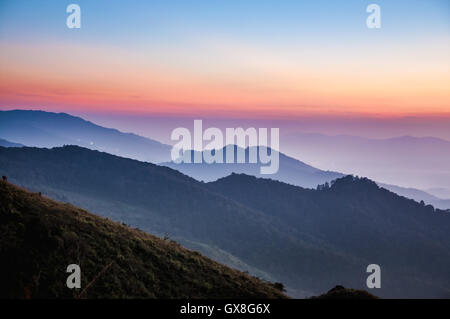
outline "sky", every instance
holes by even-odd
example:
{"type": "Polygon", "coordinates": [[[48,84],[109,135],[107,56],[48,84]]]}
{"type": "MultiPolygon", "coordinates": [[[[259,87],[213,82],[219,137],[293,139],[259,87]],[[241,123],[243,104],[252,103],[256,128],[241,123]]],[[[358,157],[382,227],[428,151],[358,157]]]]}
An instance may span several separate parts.
{"type": "MultiPolygon", "coordinates": [[[[130,117],[198,118],[282,120],[333,118],[343,126],[349,118],[359,123],[363,119],[396,120],[405,129],[401,133],[413,135],[434,135],[450,139],[435,127],[433,119],[450,123],[450,1],[362,1],[358,0],[336,1],[195,0],[167,1],[60,1],[0,0],[0,109],[37,109],[70,113],[94,118],[100,114],[105,118],[130,117]],[[81,29],[68,29],[66,7],[73,2],[81,7],[81,29]],[[366,7],[373,2],[381,7],[381,29],[368,29],[366,7]],[[411,117],[424,119],[429,130],[413,131],[403,121],[411,117]]],[[[357,136],[370,133],[354,131],[357,136]]]]}

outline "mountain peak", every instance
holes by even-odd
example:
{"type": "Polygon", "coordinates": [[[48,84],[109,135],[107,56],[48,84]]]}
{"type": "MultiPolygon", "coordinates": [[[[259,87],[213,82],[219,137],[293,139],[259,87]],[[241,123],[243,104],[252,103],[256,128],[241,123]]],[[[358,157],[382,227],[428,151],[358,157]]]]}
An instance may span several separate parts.
{"type": "Polygon", "coordinates": [[[336,190],[345,188],[350,187],[354,187],[374,190],[378,190],[379,186],[373,181],[368,178],[351,175],[346,175],[346,176],[336,179],[330,183],[331,185],[331,189],[336,190]]]}

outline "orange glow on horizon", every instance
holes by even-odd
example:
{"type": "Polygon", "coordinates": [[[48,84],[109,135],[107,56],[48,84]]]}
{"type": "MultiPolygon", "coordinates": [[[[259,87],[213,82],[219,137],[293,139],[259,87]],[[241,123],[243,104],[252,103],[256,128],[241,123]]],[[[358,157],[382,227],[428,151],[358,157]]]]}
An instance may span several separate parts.
{"type": "Polygon", "coordinates": [[[213,60],[200,63],[201,57],[180,59],[174,57],[161,60],[160,52],[154,56],[126,51],[111,51],[104,48],[63,45],[49,45],[30,48],[25,45],[1,45],[0,53],[0,107],[7,108],[39,106],[63,110],[102,111],[153,114],[203,114],[213,116],[230,116],[241,115],[263,117],[286,117],[317,114],[389,116],[450,114],[450,63],[445,56],[445,51],[434,60],[421,50],[414,54],[427,60],[419,61],[410,55],[403,57],[401,51],[386,55],[377,53],[378,60],[357,56],[353,58],[337,53],[332,59],[321,56],[306,56],[298,61],[276,53],[258,55],[258,50],[241,49],[240,61],[219,51],[213,60]]]}

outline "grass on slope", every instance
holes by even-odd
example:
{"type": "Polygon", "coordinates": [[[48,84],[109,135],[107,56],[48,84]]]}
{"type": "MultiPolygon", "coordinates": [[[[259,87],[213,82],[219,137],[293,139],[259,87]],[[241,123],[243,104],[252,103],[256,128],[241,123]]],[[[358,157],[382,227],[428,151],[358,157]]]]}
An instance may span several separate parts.
{"type": "Polygon", "coordinates": [[[101,218],[69,204],[62,204],[46,198],[37,193],[32,193],[4,181],[0,181],[0,261],[2,270],[0,274],[0,298],[282,298],[286,296],[277,289],[274,284],[268,283],[210,260],[196,252],[185,249],[175,242],[167,241],[115,222],[101,218]],[[81,268],[81,289],[67,289],[66,284],[67,275],[66,267],[70,264],[78,264],[81,268]]]}

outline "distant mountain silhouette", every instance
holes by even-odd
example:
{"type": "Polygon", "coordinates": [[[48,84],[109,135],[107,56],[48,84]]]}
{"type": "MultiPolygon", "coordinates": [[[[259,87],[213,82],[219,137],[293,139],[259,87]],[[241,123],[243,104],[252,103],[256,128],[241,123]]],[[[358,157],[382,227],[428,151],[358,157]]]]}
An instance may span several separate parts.
{"type": "Polygon", "coordinates": [[[2,264],[0,294],[0,298],[286,298],[275,284],[268,283],[217,263],[172,241],[164,240],[118,223],[98,217],[74,206],[53,201],[36,193],[32,193],[0,180],[0,259],[2,264]],[[71,264],[78,264],[81,268],[81,289],[67,289],[66,284],[66,267],[71,264]]]}
{"type": "Polygon", "coordinates": [[[211,183],[202,183],[169,168],[119,157],[74,146],[51,149],[25,148],[0,148],[0,175],[7,175],[10,181],[60,200],[69,202],[156,234],[166,234],[189,247],[194,247],[209,255],[217,249],[229,255],[228,260],[237,260],[253,268],[248,270],[268,274],[274,281],[283,282],[292,296],[316,295],[339,283],[347,287],[365,289],[367,264],[378,263],[382,270],[382,288],[375,293],[382,297],[450,297],[450,236],[450,214],[402,197],[380,187],[370,180],[346,176],[316,190],[306,189],[272,180],[258,178],[242,174],[234,174],[211,183]]]}
{"type": "Polygon", "coordinates": [[[450,209],[450,199],[443,199],[436,196],[432,195],[427,192],[413,188],[408,188],[402,187],[380,183],[378,185],[387,189],[399,195],[419,201],[417,202],[423,201],[428,204],[430,204],[437,208],[444,209],[450,209]]]}
{"type": "MultiPolygon", "coordinates": [[[[245,149],[246,160],[246,164],[240,164],[235,162],[228,164],[226,162],[225,148],[222,149],[223,155],[223,163],[215,163],[211,164],[205,163],[182,163],[178,164],[170,162],[160,164],[177,170],[189,176],[201,181],[210,182],[227,176],[233,173],[242,173],[258,177],[276,180],[290,184],[306,188],[316,188],[318,184],[323,184],[344,176],[346,175],[338,172],[320,170],[305,163],[279,152],[279,170],[276,174],[268,175],[260,174],[261,163],[251,164],[248,163],[249,153],[249,148],[245,149]]],[[[423,201],[436,207],[442,209],[450,209],[450,200],[444,199],[431,195],[424,191],[413,188],[406,188],[394,185],[378,183],[381,186],[402,196],[419,201],[423,201]]],[[[192,160],[195,151],[188,151],[192,160]]],[[[239,148],[235,145],[235,157],[239,148]]]]}
{"type": "Polygon", "coordinates": [[[40,111],[14,110],[12,111],[0,111],[0,137],[15,142],[30,146],[51,148],[51,147],[67,145],[77,145],[91,149],[104,151],[116,155],[156,163],[170,160],[170,153],[171,147],[150,139],[130,133],[124,133],[115,129],[107,128],[94,124],[81,118],[64,113],[56,113],[40,111]]]}
{"type": "MultiPolygon", "coordinates": [[[[260,164],[176,164],[169,162],[171,147],[153,140],[129,133],[123,133],[117,130],[103,127],[94,124],[81,118],[64,113],[57,113],[38,111],[15,110],[13,111],[0,111],[0,137],[23,144],[14,143],[2,145],[0,139],[0,146],[9,147],[13,146],[18,147],[23,145],[50,148],[55,146],[76,145],[90,149],[103,151],[116,155],[148,162],[157,163],[164,162],[164,165],[175,169],[198,180],[207,182],[216,180],[234,173],[243,173],[264,178],[269,178],[306,188],[314,188],[319,185],[346,175],[339,172],[320,170],[303,162],[280,153],[280,169],[278,173],[273,175],[260,175],[259,170],[260,164]]],[[[441,209],[450,209],[450,200],[445,197],[433,196],[423,191],[412,188],[403,188],[398,186],[386,184],[379,184],[384,187],[401,195],[418,201],[422,200],[441,209]]],[[[362,138],[351,137],[345,137],[353,141],[366,141],[362,138]]],[[[323,139],[325,136],[315,134],[319,136],[323,139]]],[[[289,137],[286,143],[289,144],[289,137]]],[[[436,139],[431,139],[432,143],[436,139]]]]}
{"type": "MultiPolygon", "coordinates": [[[[177,164],[170,162],[160,164],[165,166],[170,167],[196,179],[207,182],[214,181],[234,173],[243,173],[254,176],[273,179],[281,181],[298,186],[310,188],[314,188],[318,185],[336,179],[345,175],[337,172],[320,170],[298,160],[287,156],[279,151],[279,171],[275,174],[268,175],[260,174],[260,167],[268,164],[260,164],[258,158],[258,163],[249,163],[249,148],[244,149],[235,146],[234,159],[233,163],[226,164],[226,153],[225,148],[222,149],[223,155],[223,163],[215,163],[211,164],[205,163],[183,163],[177,164]],[[237,150],[245,151],[246,163],[244,164],[237,163],[237,150]]],[[[187,151],[192,159],[194,151],[187,151]]],[[[277,151],[267,148],[272,153],[277,151]]],[[[258,147],[253,147],[251,149],[258,149],[258,147]]]]}
{"type": "Polygon", "coordinates": [[[20,147],[24,146],[24,145],[16,143],[11,142],[4,139],[1,139],[0,137],[0,146],[5,147],[20,147]]]}
{"type": "Polygon", "coordinates": [[[293,133],[279,137],[283,146],[282,151],[289,156],[299,158],[308,163],[314,163],[314,166],[360,175],[369,176],[373,179],[387,184],[402,185],[413,185],[417,188],[424,189],[440,187],[450,189],[450,141],[432,137],[420,137],[404,136],[382,139],[375,139],[355,136],[341,135],[333,136],[309,133],[293,133]]]}

